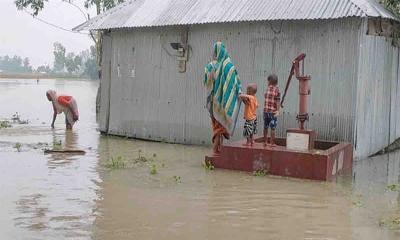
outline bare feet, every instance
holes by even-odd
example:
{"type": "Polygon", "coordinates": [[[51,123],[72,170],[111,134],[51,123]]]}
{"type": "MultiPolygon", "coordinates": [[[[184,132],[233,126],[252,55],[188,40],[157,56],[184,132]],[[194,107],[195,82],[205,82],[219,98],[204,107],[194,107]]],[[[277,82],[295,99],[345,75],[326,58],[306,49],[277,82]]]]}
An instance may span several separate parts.
{"type": "Polygon", "coordinates": [[[243,145],[242,143],[242,146],[246,146],[247,147],[252,146],[248,143],[244,143],[243,145]]]}

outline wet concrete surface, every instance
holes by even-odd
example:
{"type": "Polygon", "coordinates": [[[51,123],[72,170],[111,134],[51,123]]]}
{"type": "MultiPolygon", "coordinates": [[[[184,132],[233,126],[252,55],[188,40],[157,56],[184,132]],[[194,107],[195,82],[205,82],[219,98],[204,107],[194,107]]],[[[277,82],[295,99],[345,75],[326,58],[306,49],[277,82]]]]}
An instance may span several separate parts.
{"type": "Polygon", "coordinates": [[[9,118],[17,111],[22,119],[28,119],[30,124],[13,124],[12,128],[0,128],[0,239],[361,239],[400,239],[400,189],[399,185],[400,165],[400,153],[396,152],[355,162],[352,177],[339,178],[332,182],[307,181],[268,176],[257,177],[247,173],[219,170],[207,170],[202,165],[205,154],[209,152],[209,148],[147,142],[114,137],[101,136],[97,130],[95,111],[95,99],[98,82],[56,80],[41,80],[39,84],[31,80],[0,80],[0,118],[9,118]],[[77,99],[81,117],[72,132],[65,130],[64,117],[59,114],[54,131],[50,127],[52,108],[45,96],[45,91],[50,88],[72,95],[77,99]],[[57,145],[61,139],[62,148],[81,149],[86,151],[86,155],[50,154],[44,155],[43,150],[57,145]],[[17,143],[22,144],[18,152],[17,143]]]}

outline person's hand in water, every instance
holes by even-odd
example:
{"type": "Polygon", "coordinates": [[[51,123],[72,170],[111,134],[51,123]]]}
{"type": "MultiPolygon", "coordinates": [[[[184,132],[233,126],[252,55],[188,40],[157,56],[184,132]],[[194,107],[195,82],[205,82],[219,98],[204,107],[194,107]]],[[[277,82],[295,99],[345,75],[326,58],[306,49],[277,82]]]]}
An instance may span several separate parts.
{"type": "Polygon", "coordinates": [[[77,111],[70,110],[72,111],[73,119],[75,121],[79,120],[79,116],[77,112],[77,111]]]}

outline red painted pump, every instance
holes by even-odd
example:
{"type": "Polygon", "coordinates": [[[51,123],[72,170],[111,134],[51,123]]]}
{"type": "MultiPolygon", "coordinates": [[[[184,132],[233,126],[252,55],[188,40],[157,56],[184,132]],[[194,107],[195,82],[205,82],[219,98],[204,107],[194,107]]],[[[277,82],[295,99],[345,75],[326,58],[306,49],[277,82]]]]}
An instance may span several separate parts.
{"type": "Polygon", "coordinates": [[[302,67],[302,73],[300,73],[300,66],[301,62],[305,59],[306,55],[303,53],[296,57],[292,63],[292,67],[286,85],[284,93],[281,102],[282,109],[283,105],[293,74],[299,81],[299,112],[297,118],[299,125],[300,130],[304,130],[304,124],[309,118],[307,107],[308,105],[308,95],[310,95],[310,88],[309,81],[311,80],[311,76],[304,75],[304,61],[302,67]]]}

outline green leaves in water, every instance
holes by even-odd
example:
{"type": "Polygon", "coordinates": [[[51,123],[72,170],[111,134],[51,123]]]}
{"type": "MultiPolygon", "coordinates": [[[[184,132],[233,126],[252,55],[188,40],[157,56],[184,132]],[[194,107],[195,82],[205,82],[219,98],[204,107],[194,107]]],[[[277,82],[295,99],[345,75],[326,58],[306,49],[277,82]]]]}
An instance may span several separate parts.
{"type": "Polygon", "coordinates": [[[14,148],[16,148],[19,153],[21,150],[22,144],[17,142],[14,146],[14,148]]]}
{"type": "Polygon", "coordinates": [[[362,201],[362,194],[356,194],[352,196],[352,204],[357,207],[363,207],[364,205],[364,203],[362,201]]]}
{"type": "MultiPolygon", "coordinates": [[[[151,157],[146,157],[143,153],[139,148],[137,157],[133,159],[127,159],[119,155],[115,156],[112,156],[109,161],[105,164],[103,164],[103,166],[109,169],[115,170],[116,169],[122,169],[139,167],[145,165],[149,166],[150,168],[150,174],[154,175],[158,173],[157,167],[155,163],[154,162],[157,156],[158,155],[154,153],[151,157]]],[[[165,166],[164,163],[163,166],[165,166]]]]}
{"type": "Polygon", "coordinates": [[[361,200],[355,200],[352,202],[354,206],[359,207],[363,207],[364,206],[361,200]]]}
{"type": "Polygon", "coordinates": [[[211,161],[206,161],[202,164],[205,169],[210,171],[215,169],[214,168],[214,167],[211,161]]]}
{"type": "Polygon", "coordinates": [[[397,184],[390,184],[392,185],[388,185],[387,188],[386,186],[387,190],[392,191],[400,191],[400,186],[397,184]]]}
{"type": "Polygon", "coordinates": [[[152,164],[150,170],[150,174],[153,175],[154,175],[158,173],[156,164],[152,164]]]}
{"type": "Polygon", "coordinates": [[[8,122],[10,121],[0,121],[0,129],[5,128],[10,128],[13,126],[8,122]]]}
{"type": "Polygon", "coordinates": [[[398,217],[394,217],[387,219],[382,219],[384,218],[379,219],[378,224],[381,227],[386,227],[390,229],[391,230],[400,230],[400,216],[396,216],[398,217]]]}
{"type": "Polygon", "coordinates": [[[173,176],[173,177],[175,181],[175,182],[180,183],[181,183],[181,177],[179,176],[175,176],[177,175],[173,176]]]}
{"type": "Polygon", "coordinates": [[[264,176],[268,175],[268,171],[264,170],[266,169],[260,169],[262,170],[257,170],[253,172],[253,176],[264,176]]]}
{"type": "Polygon", "coordinates": [[[124,161],[122,156],[119,156],[115,157],[111,157],[111,159],[109,163],[105,164],[105,167],[112,169],[118,169],[125,168],[126,164],[124,161]]]}
{"type": "Polygon", "coordinates": [[[54,140],[53,143],[53,150],[61,150],[62,148],[62,141],[60,140],[58,141],[54,140]]]}

